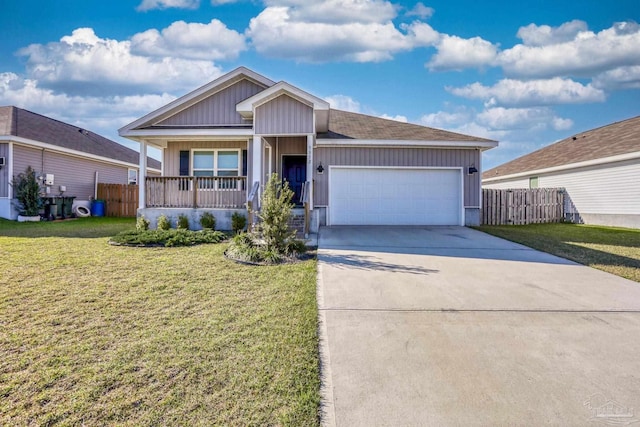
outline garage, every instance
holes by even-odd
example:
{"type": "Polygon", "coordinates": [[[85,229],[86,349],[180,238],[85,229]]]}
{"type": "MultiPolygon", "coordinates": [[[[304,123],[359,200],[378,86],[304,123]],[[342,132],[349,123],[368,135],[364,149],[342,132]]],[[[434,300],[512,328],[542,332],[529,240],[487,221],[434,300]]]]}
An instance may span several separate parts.
{"type": "Polygon", "coordinates": [[[463,225],[462,186],[461,168],[434,168],[344,167],[332,166],[329,172],[329,225],[463,225]]]}

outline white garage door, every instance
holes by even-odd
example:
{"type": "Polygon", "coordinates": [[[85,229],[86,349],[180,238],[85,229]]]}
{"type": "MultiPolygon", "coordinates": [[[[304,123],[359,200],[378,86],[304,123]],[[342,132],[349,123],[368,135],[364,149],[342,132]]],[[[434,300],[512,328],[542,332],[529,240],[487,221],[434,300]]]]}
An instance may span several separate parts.
{"type": "Polygon", "coordinates": [[[462,198],[461,171],[457,169],[423,169],[334,167],[330,169],[329,206],[330,225],[462,225],[462,198]]]}

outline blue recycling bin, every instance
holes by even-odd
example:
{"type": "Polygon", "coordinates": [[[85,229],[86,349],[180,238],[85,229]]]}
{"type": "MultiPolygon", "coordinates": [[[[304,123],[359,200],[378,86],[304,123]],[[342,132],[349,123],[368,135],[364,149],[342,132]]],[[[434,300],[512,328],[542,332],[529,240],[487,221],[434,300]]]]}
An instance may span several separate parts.
{"type": "Polygon", "coordinates": [[[103,200],[93,200],[91,204],[91,208],[92,216],[98,217],[102,217],[105,216],[105,201],[103,200]]]}

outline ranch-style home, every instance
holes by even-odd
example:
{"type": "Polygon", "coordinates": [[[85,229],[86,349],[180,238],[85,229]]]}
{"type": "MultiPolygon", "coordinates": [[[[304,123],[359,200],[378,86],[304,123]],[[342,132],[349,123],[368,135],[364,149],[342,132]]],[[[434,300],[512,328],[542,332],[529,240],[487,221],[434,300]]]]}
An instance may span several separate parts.
{"type": "MultiPolygon", "coordinates": [[[[18,214],[11,184],[13,178],[31,166],[40,178],[41,188],[45,195],[52,198],[63,195],[73,200],[73,210],[80,206],[89,207],[91,198],[95,196],[96,183],[123,184],[137,183],[139,171],[139,154],[135,151],[83,128],[56,120],[15,106],[0,107],[0,218],[16,219],[18,214]]],[[[160,174],[161,170],[160,162],[150,158],[145,173],[140,175],[160,174]]]]}
{"type": "Polygon", "coordinates": [[[271,174],[276,173],[287,181],[295,193],[295,203],[302,208],[295,212],[307,216],[312,232],[322,225],[475,225],[480,223],[481,173],[481,151],[498,146],[496,141],[334,109],[327,102],[284,81],[275,82],[247,68],[241,67],[119,129],[120,135],[140,143],[143,154],[150,145],[162,151],[163,176],[159,177],[141,176],[139,213],[154,222],[161,213],[173,219],[182,213],[196,220],[203,211],[213,211],[220,228],[229,228],[229,218],[234,211],[246,212],[247,202],[256,210],[259,203],[259,195],[271,174]]]}
{"type": "Polygon", "coordinates": [[[565,217],[573,222],[598,225],[640,228],[640,142],[640,116],[625,120],[576,134],[538,150],[486,171],[483,175],[483,187],[497,189],[557,187],[565,189],[565,217]]]}

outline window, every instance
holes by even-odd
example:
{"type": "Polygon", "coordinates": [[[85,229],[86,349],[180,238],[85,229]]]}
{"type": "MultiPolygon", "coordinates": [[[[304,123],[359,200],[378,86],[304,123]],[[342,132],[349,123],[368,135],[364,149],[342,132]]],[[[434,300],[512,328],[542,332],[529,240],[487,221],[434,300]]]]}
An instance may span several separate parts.
{"type": "Polygon", "coordinates": [[[138,180],[138,171],[135,169],[128,169],[128,184],[137,184],[138,180]]]}
{"type": "MultiPolygon", "coordinates": [[[[200,177],[235,177],[239,176],[240,164],[240,150],[193,150],[193,176],[200,177]]],[[[199,181],[199,189],[236,189],[238,180],[234,179],[225,179],[209,180],[205,179],[199,181]]]]}
{"type": "Polygon", "coordinates": [[[529,188],[531,189],[538,188],[538,177],[530,177],[529,180],[529,188]]]}

